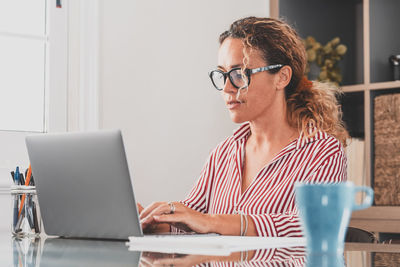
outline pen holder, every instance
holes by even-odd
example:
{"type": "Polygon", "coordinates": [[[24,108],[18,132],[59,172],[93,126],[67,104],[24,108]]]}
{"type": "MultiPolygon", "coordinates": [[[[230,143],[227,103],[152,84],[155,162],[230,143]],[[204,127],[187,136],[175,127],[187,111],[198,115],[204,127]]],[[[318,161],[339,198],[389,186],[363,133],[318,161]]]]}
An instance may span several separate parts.
{"type": "Polygon", "coordinates": [[[12,232],[13,236],[20,237],[30,237],[39,236],[41,232],[42,226],[40,212],[35,186],[24,186],[20,185],[18,186],[14,186],[11,188],[12,202],[13,217],[12,224],[12,232]]]}

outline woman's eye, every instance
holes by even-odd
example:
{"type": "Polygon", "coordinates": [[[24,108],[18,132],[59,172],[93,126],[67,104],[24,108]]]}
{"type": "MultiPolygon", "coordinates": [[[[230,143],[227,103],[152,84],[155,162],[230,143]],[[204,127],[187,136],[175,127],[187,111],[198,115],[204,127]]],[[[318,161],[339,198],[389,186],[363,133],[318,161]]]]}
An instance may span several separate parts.
{"type": "Polygon", "coordinates": [[[233,74],[233,78],[236,79],[242,79],[243,77],[242,73],[240,72],[236,72],[233,74]]]}

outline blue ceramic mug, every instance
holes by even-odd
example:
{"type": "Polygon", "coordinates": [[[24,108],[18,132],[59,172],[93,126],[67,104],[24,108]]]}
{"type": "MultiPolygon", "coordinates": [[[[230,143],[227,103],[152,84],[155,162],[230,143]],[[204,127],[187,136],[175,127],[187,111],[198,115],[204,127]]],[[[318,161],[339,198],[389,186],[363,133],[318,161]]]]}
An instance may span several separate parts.
{"type": "Polygon", "coordinates": [[[370,187],[362,186],[356,186],[351,182],[342,182],[344,183],[318,184],[296,183],[295,188],[297,206],[307,242],[307,251],[315,253],[343,253],[345,235],[350,219],[352,211],[364,209],[370,207],[373,202],[373,191],[370,187]],[[365,192],[366,194],[363,203],[359,205],[355,203],[355,196],[357,192],[365,192]]]}

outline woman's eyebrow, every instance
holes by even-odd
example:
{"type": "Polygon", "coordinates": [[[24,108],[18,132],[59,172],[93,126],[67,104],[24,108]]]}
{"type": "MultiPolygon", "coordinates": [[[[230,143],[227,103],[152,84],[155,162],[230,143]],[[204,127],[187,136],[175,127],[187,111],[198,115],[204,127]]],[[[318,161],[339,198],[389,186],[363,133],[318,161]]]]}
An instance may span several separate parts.
{"type": "MultiPolygon", "coordinates": [[[[243,65],[241,64],[234,64],[236,65],[231,65],[230,68],[231,69],[235,68],[240,67],[243,65]]],[[[218,65],[217,68],[219,69],[223,69],[224,70],[226,69],[222,66],[218,65]]]]}

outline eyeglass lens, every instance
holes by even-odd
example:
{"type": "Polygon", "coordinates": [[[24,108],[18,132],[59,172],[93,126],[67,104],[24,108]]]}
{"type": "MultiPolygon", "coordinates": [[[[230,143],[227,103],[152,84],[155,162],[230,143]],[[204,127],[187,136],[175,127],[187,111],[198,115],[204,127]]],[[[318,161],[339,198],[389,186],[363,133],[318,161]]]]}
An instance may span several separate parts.
{"type": "MultiPolygon", "coordinates": [[[[228,73],[229,77],[230,80],[234,87],[238,88],[242,88],[247,87],[248,83],[248,79],[247,79],[246,75],[243,74],[241,69],[233,69],[228,73]]],[[[226,80],[224,76],[224,74],[219,71],[213,71],[211,77],[212,80],[215,86],[218,90],[222,90],[224,88],[226,80]]]]}

